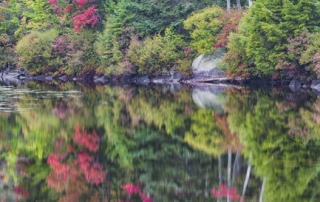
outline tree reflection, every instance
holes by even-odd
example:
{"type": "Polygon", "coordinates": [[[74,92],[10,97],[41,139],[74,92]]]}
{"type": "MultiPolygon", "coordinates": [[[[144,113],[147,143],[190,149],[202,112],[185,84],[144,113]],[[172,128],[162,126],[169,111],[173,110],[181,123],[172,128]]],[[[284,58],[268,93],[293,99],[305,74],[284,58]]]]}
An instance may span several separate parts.
{"type": "MultiPolygon", "coordinates": [[[[17,102],[18,109],[24,109],[33,105],[33,109],[7,114],[0,114],[0,142],[1,162],[0,167],[3,174],[0,185],[12,194],[6,198],[13,200],[18,197],[33,201],[176,201],[211,201],[215,199],[231,201],[258,201],[259,197],[266,201],[304,201],[319,197],[318,190],[319,173],[318,158],[320,100],[307,95],[307,100],[295,100],[280,89],[273,91],[238,89],[228,89],[226,102],[223,107],[225,113],[218,113],[211,109],[199,109],[192,101],[189,88],[174,93],[168,89],[154,90],[141,88],[107,86],[91,89],[81,86],[82,93],[51,92],[51,94],[33,93],[22,95],[17,102]]],[[[70,90],[73,86],[66,85],[61,87],[70,90]]]]}

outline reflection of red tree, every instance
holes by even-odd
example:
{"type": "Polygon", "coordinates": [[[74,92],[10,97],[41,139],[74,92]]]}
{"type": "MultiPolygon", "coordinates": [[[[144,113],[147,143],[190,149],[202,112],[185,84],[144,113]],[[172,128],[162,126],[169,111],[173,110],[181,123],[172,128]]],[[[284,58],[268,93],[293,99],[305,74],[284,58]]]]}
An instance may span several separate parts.
{"type": "Polygon", "coordinates": [[[95,131],[92,132],[92,134],[88,133],[89,132],[83,131],[81,130],[80,126],[75,126],[75,131],[73,139],[74,142],[84,146],[91,151],[95,151],[94,152],[98,150],[98,143],[100,138],[99,137],[95,131]]]}
{"type": "Polygon", "coordinates": [[[235,200],[237,200],[241,197],[237,194],[236,189],[236,188],[231,187],[229,190],[228,188],[225,184],[221,184],[219,191],[218,189],[212,189],[212,194],[217,198],[228,197],[229,195],[230,199],[235,200]]]}
{"type": "Polygon", "coordinates": [[[218,124],[218,126],[221,130],[224,136],[226,137],[222,143],[221,143],[223,147],[226,151],[231,145],[231,148],[235,151],[241,150],[244,147],[240,144],[239,135],[230,131],[228,120],[227,121],[228,117],[227,115],[223,115],[215,114],[214,117],[215,120],[218,124]]]}
{"type": "Polygon", "coordinates": [[[21,187],[17,186],[19,187],[15,187],[14,186],[13,191],[17,196],[17,200],[15,201],[20,201],[21,196],[25,197],[24,198],[24,199],[28,199],[29,194],[28,194],[27,190],[25,190],[21,187]]]}
{"type": "Polygon", "coordinates": [[[97,162],[94,162],[94,161],[93,157],[84,152],[81,152],[78,156],[78,162],[82,170],[87,181],[88,182],[93,183],[97,185],[103,182],[105,178],[105,173],[103,170],[103,166],[97,162]]]}
{"type": "Polygon", "coordinates": [[[121,188],[125,190],[127,193],[129,197],[134,194],[138,194],[142,199],[143,202],[152,202],[154,201],[150,198],[149,194],[144,193],[142,192],[140,187],[139,185],[129,184],[124,184],[126,185],[121,185],[121,188]]]}
{"type": "MultiPolygon", "coordinates": [[[[67,146],[68,151],[64,153],[60,151],[64,142],[60,138],[56,142],[56,147],[54,153],[50,154],[47,160],[48,163],[52,168],[51,172],[47,178],[47,182],[49,187],[53,188],[58,192],[65,192],[65,196],[58,201],[78,201],[80,196],[88,191],[88,183],[92,183],[96,185],[101,184],[104,180],[106,175],[101,164],[95,161],[93,156],[82,150],[79,155],[73,148],[72,150],[70,145],[67,146]],[[74,155],[68,155],[72,153],[74,155]]],[[[79,144],[85,147],[91,151],[97,151],[98,149],[99,136],[94,132],[91,134],[85,131],[82,131],[81,128],[76,126],[75,129],[75,133],[73,138],[74,142],[79,144]]]]}

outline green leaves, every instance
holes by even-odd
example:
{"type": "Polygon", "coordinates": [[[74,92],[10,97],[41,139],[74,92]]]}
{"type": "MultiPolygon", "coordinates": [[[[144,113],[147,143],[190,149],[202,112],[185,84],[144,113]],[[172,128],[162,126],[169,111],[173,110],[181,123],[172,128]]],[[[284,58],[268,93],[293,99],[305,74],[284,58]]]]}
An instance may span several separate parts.
{"type": "Polygon", "coordinates": [[[190,33],[192,39],[191,44],[196,50],[199,53],[210,53],[214,52],[213,46],[216,40],[215,37],[220,31],[223,25],[219,18],[223,11],[220,7],[215,6],[209,7],[198,13],[194,13],[188,18],[184,22],[184,26],[190,33]]]}
{"type": "MultiPolygon", "coordinates": [[[[263,1],[257,0],[249,10],[248,14],[244,16],[240,25],[237,39],[232,37],[232,40],[241,40],[237,42],[231,40],[229,44],[238,43],[246,51],[241,54],[243,63],[245,64],[244,68],[246,69],[250,68],[249,64],[246,61],[252,60],[255,68],[250,71],[255,75],[270,75],[274,73],[279,65],[280,61],[287,60],[286,49],[288,43],[287,38],[291,36],[297,36],[306,27],[311,30],[313,30],[320,26],[320,24],[314,17],[315,13],[319,13],[319,8],[316,7],[315,1],[311,0],[301,0],[293,2],[288,0],[282,1],[263,1]]],[[[232,60],[237,61],[239,58],[233,57],[227,59],[231,65],[230,69],[233,73],[237,67],[234,66],[232,60]]],[[[229,45],[229,52],[237,52],[239,48],[229,45]]]]}

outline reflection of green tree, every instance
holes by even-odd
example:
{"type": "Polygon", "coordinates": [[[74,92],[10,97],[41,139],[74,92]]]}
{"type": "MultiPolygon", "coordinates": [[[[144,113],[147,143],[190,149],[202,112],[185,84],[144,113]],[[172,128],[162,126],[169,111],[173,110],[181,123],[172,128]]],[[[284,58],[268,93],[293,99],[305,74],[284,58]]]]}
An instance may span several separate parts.
{"type": "Polygon", "coordinates": [[[96,113],[98,124],[104,128],[105,132],[104,138],[103,140],[107,142],[106,153],[111,160],[116,160],[121,166],[126,167],[132,167],[132,154],[128,150],[134,143],[129,139],[128,134],[126,130],[126,126],[129,122],[128,118],[124,112],[126,111],[126,106],[124,100],[127,92],[123,91],[123,89],[117,88],[112,89],[110,88],[106,88],[106,93],[103,100],[105,104],[97,106],[96,113]],[[118,98],[122,96],[122,100],[118,98]]]}
{"type": "Polygon", "coordinates": [[[288,122],[292,117],[299,117],[299,111],[289,105],[286,101],[282,101],[274,96],[265,96],[261,95],[253,98],[245,98],[241,97],[244,103],[256,103],[253,107],[248,107],[244,112],[243,107],[249,104],[245,104],[238,108],[242,113],[237,113],[237,105],[227,104],[227,108],[234,113],[229,115],[229,122],[232,128],[239,131],[241,140],[245,147],[243,151],[246,157],[251,156],[252,165],[255,166],[255,170],[258,175],[266,178],[264,201],[309,201],[313,197],[317,197],[318,191],[316,184],[320,177],[319,172],[320,166],[313,166],[314,161],[319,161],[318,154],[320,150],[317,146],[319,143],[315,141],[310,141],[306,143],[298,136],[288,136],[289,127],[288,122]],[[283,106],[286,106],[286,110],[283,112],[283,106]]]}
{"type": "Polygon", "coordinates": [[[191,97],[188,91],[184,90],[172,94],[169,92],[153,92],[144,90],[139,92],[141,93],[131,101],[129,108],[130,115],[134,124],[138,124],[141,120],[149,124],[153,124],[159,128],[164,127],[167,133],[171,134],[178,131],[175,130],[179,129],[179,133],[183,134],[183,131],[181,131],[188,123],[188,116],[185,116],[192,112],[193,108],[191,97]]]}
{"type": "Polygon", "coordinates": [[[218,125],[218,123],[214,121],[214,112],[210,110],[203,109],[199,109],[198,111],[193,114],[191,119],[192,121],[190,131],[187,132],[185,136],[185,141],[189,144],[196,149],[201,150],[207,153],[207,154],[211,154],[215,156],[222,154],[225,150],[222,143],[224,137],[222,132],[218,125]]]}
{"type": "Polygon", "coordinates": [[[320,126],[319,128],[320,122],[320,98],[316,98],[318,99],[311,105],[309,105],[309,108],[300,109],[300,113],[301,119],[300,117],[296,117],[292,120],[292,124],[294,128],[292,129],[295,133],[297,135],[307,141],[311,139],[314,140],[319,140],[320,138],[320,126]]]}
{"type": "Polygon", "coordinates": [[[138,182],[144,182],[144,193],[150,193],[152,197],[158,201],[173,201],[177,200],[192,201],[212,201],[213,198],[210,195],[210,190],[213,185],[209,182],[217,182],[217,170],[212,170],[212,159],[207,155],[201,152],[196,152],[189,147],[183,140],[180,135],[171,134],[169,137],[165,132],[166,131],[148,127],[138,131],[134,135],[134,140],[137,144],[131,151],[134,157],[134,161],[136,170],[135,179],[138,182]],[[208,196],[204,197],[207,192],[208,196]]]}

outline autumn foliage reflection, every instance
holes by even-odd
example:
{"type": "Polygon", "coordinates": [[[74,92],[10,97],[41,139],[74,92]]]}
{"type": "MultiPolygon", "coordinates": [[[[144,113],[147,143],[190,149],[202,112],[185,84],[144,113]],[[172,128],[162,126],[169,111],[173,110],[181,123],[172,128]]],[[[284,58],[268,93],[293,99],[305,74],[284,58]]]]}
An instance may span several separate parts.
{"type": "Polygon", "coordinates": [[[90,133],[81,129],[80,126],[75,126],[75,132],[73,138],[74,143],[78,144],[79,152],[70,145],[67,145],[65,140],[57,138],[55,150],[48,158],[47,163],[51,166],[52,170],[46,180],[50,188],[54,188],[59,193],[65,192],[65,196],[58,201],[78,201],[80,196],[88,191],[90,184],[98,185],[105,180],[106,174],[102,165],[96,161],[95,156],[91,153],[98,151],[99,147],[98,144],[100,139],[96,132],[94,131],[90,133]],[[64,148],[69,148],[64,152],[64,148]]]}
{"type": "Polygon", "coordinates": [[[142,201],[143,202],[153,202],[153,201],[150,197],[150,195],[143,192],[142,191],[140,186],[139,185],[135,185],[130,183],[128,184],[121,185],[121,188],[125,190],[129,198],[129,199],[126,200],[126,202],[130,202],[130,200],[129,200],[132,195],[139,195],[141,197],[142,201]]]}
{"type": "Polygon", "coordinates": [[[212,193],[216,198],[231,197],[229,198],[233,200],[237,200],[241,197],[237,194],[236,188],[233,187],[229,188],[224,184],[221,184],[219,189],[212,189],[212,193]]]}

